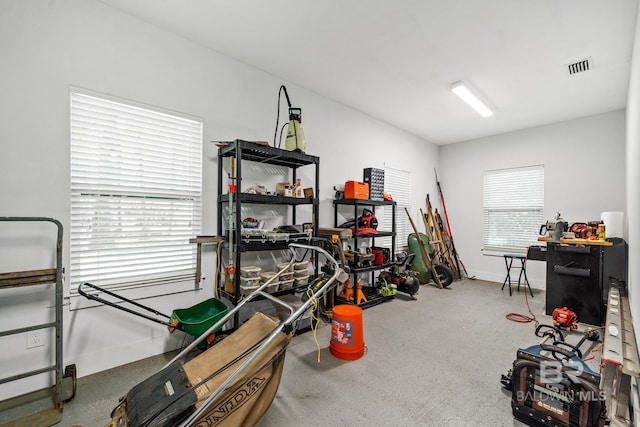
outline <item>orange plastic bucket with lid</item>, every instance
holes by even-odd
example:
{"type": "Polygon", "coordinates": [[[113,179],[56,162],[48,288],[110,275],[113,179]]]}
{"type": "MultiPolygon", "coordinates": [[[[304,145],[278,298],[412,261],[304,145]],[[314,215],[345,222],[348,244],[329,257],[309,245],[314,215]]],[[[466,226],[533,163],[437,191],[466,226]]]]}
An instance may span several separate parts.
{"type": "Polygon", "coordinates": [[[363,310],[358,306],[345,304],[334,306],[332,313],[332,334],[330,342],[330,353],[337,358],[344,360],[356,360],[362,357],[365,352],[365,347],[363,333],[363,320],[362,316],[363,310]]]}

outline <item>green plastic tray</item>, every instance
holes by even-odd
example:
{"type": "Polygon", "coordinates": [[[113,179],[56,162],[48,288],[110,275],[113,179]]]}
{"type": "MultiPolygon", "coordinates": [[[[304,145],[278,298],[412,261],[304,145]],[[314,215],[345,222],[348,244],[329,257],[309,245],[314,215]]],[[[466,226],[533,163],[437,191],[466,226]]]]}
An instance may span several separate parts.
{"type": "MultiPolygon", "coordinates": [[[[199,336],[212,326],[215,323],[228,313],[228,307],[222,301],[215,298],[211,298],[189,308],[179,309],[174,310],[172,314],[172,320],[176,320],[186,333],[193,336],[199,336]]],[[[221,326],[213,332],[217,332],[223,327],[221,326]]]]}

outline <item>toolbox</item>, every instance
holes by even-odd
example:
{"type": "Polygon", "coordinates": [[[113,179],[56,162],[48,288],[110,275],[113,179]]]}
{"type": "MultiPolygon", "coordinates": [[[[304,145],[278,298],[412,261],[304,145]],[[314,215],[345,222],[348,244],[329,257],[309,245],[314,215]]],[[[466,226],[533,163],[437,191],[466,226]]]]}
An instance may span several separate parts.
{"type": "Polygon", "coordinates": [[[511,405],[514,418],[529,426],[542,427],[546,426],[563,427],[583,426],[587,427],[602,427],[609,424],[606,412],[605,397],[599,386],[601,379],[600,374],[592,370],[585,361],[579,348],[587,338],[595,345],[599,337],[597,330],[586,331],[577,345],[569,344],[560,330],[549,325],[540,324],[536,329],[536,336],[544,338],[541,343],[519,349],[510,371],[501,378],[502,385],[511,392],[511,405]]]}
{"type": "Polygon", "coordinates": [[[370,192],[369,197],[370,200],[376,200],[380,201],[384,200],[384,170],[375,168],[365,168],[363,174],[363,181],[369,185],[370,192]]]}
{"type": "Polygon", "coordinates": [[[360,199],[367,200],[369,197],[369,186],[367,183],[356,181],[345,181],[344,196],[345,199],[360,199]]]}

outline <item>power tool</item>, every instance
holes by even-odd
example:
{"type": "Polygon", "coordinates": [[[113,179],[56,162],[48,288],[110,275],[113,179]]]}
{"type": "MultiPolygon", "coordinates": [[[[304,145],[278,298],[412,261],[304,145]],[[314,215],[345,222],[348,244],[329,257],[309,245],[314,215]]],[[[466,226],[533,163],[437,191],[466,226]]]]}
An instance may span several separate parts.
{"type": "MultiPolygon", "coordinates": [[[[359,234],[377,234],[378,221],[373,211],[365,208],[363,211],[362,215],[357,218],[357,225],[359,234]]],[[[351,228],[355,232],[356,219],[345,222],[337,227],[341,228],[351,228]]]]}
{"type": "Polygon", "coordinates": [[[555,308],[552,313],[552,318],[554,326],[557,326],[572,330],[576,330],[578,327],[577,320],[577,316],[575,312],[566,307],[560,308],[555,308]]]}
{"type": "Polygon", "coordinates": [[[391,284],[395,286],[399,292],[410,294],[411,299],[418,299],[413,296],[419,292],[420,283],[416,276],[414,271],[409,268],[416,254],[410,254],[403,259],[396,262],[396,264],[392,266],[390,270],[385,270],[379,273],[376,285],[379,288],[384,288],[391,284]]]}

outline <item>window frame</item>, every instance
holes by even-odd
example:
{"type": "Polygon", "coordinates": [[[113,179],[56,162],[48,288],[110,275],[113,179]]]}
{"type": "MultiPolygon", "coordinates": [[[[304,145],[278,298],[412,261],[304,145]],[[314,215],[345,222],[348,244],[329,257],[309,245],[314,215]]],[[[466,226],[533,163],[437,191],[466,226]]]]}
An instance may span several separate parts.
{"type": "Polygon", "coordinates": [[[531,165],[525,166],[483,171],[483,222],[482,229],[483,233],[482,250],[486,253],[526,253],[528,247],[536,243],[540,225],[544,220],[544,165],[531,165]],[[507,230],[510,234],[505,237],[497,238],[498,234],[504,235],[507,230]]]}
{"type": "MultiPolygon", "coordinates": [[[[70,273],[65,292],[76,297],[79,283],[89,281],[99,286],[125,293],[130,297],[156,296],[201,289],[195,279],[197,247],[188,240],[200,234],[202,227],[202,197],[204,120],[201,118],[81,88],[71,86],[69,92],[70,110],[70,273]],[[120,218],[121,237],[128,233],[131,237],[137,230],[141,233],[138,241],[131,246],[142,245],[147,249],[132,249],[137,260],[152,264],[153,251],[167,249],[169,257],[182,256],[173,268],[160,259],[146,271],[142,268],[118,278],[108,275],[108,279],[97,281],[94,275],[97,267],[89,268],[86,259],[82,261],[78,250],[96,248],[94,235],[101,227],[98,213],[101,207],[106,212],[113,212],[113,219],[120,218]],[[77,240],[87,228],[76,223],[82,211],[81,201],[90,197],[95,199],[94,221],[90,239],[94,238],[94,246],[79,244],[77,240]],[[107,171],[103,176],[114,177],[113,185],[105,183],[109,180],[96,180],[94,196],[85,191],[91,187],[95,171],[89,162],[100,163],[98,167],[107,171]],[[79,124],[79,105],[83,102],[96,102],[95,111],[86,112],[85,120],[96,120],[79,124]],[[129,113],[141,127],[126,130],[132,137],[116,133],[132,122],[125,123],[129,113]],[[139,171],[132,183],[127,184],[122,178],[127,170],[139,171]],[[98,152],[98,143],[103,151],[110,150],[110,165],[103,165],[104,160],[98,152]],[[157,122],[175,127],[176,136],[156,126],[157,122]],[[167,224],[175,225],[171,231],[161,228],[144,230],[145,224],[162,227],[167,224]],[[111,123],[100,122],[100,114],[112,113],[111,123]],[[90,277],[77,272],[84,263],[90,277]],[[85,159],[78,159],[78,150],[87,149],[85,159]],[[184,177],[167,174],[169,170],[186,173],[184,177]],[[126,232],[124,216],[133,224],[126,232]],[[128,155],[137,156],[135,165],[125,163],[132,160],[128,155]],[[79,126],[87,134],[80,136],[79,126]],[[136,205],[138,212],[129,208],[136,205]],[[110,111],[109,107],[123,111],[110,111]],[[143,149],[145,142],[150,149],[143,149]],[[134,152],[136,145],[141,152],[134,152]],[[85,166],[86,171],[77,171],[85,166]]],[[[112,248],[110,252],[122,260],[122,248],[112,248]]],[[[109,227],[108,220],[102,226],[109,227]]]]}

